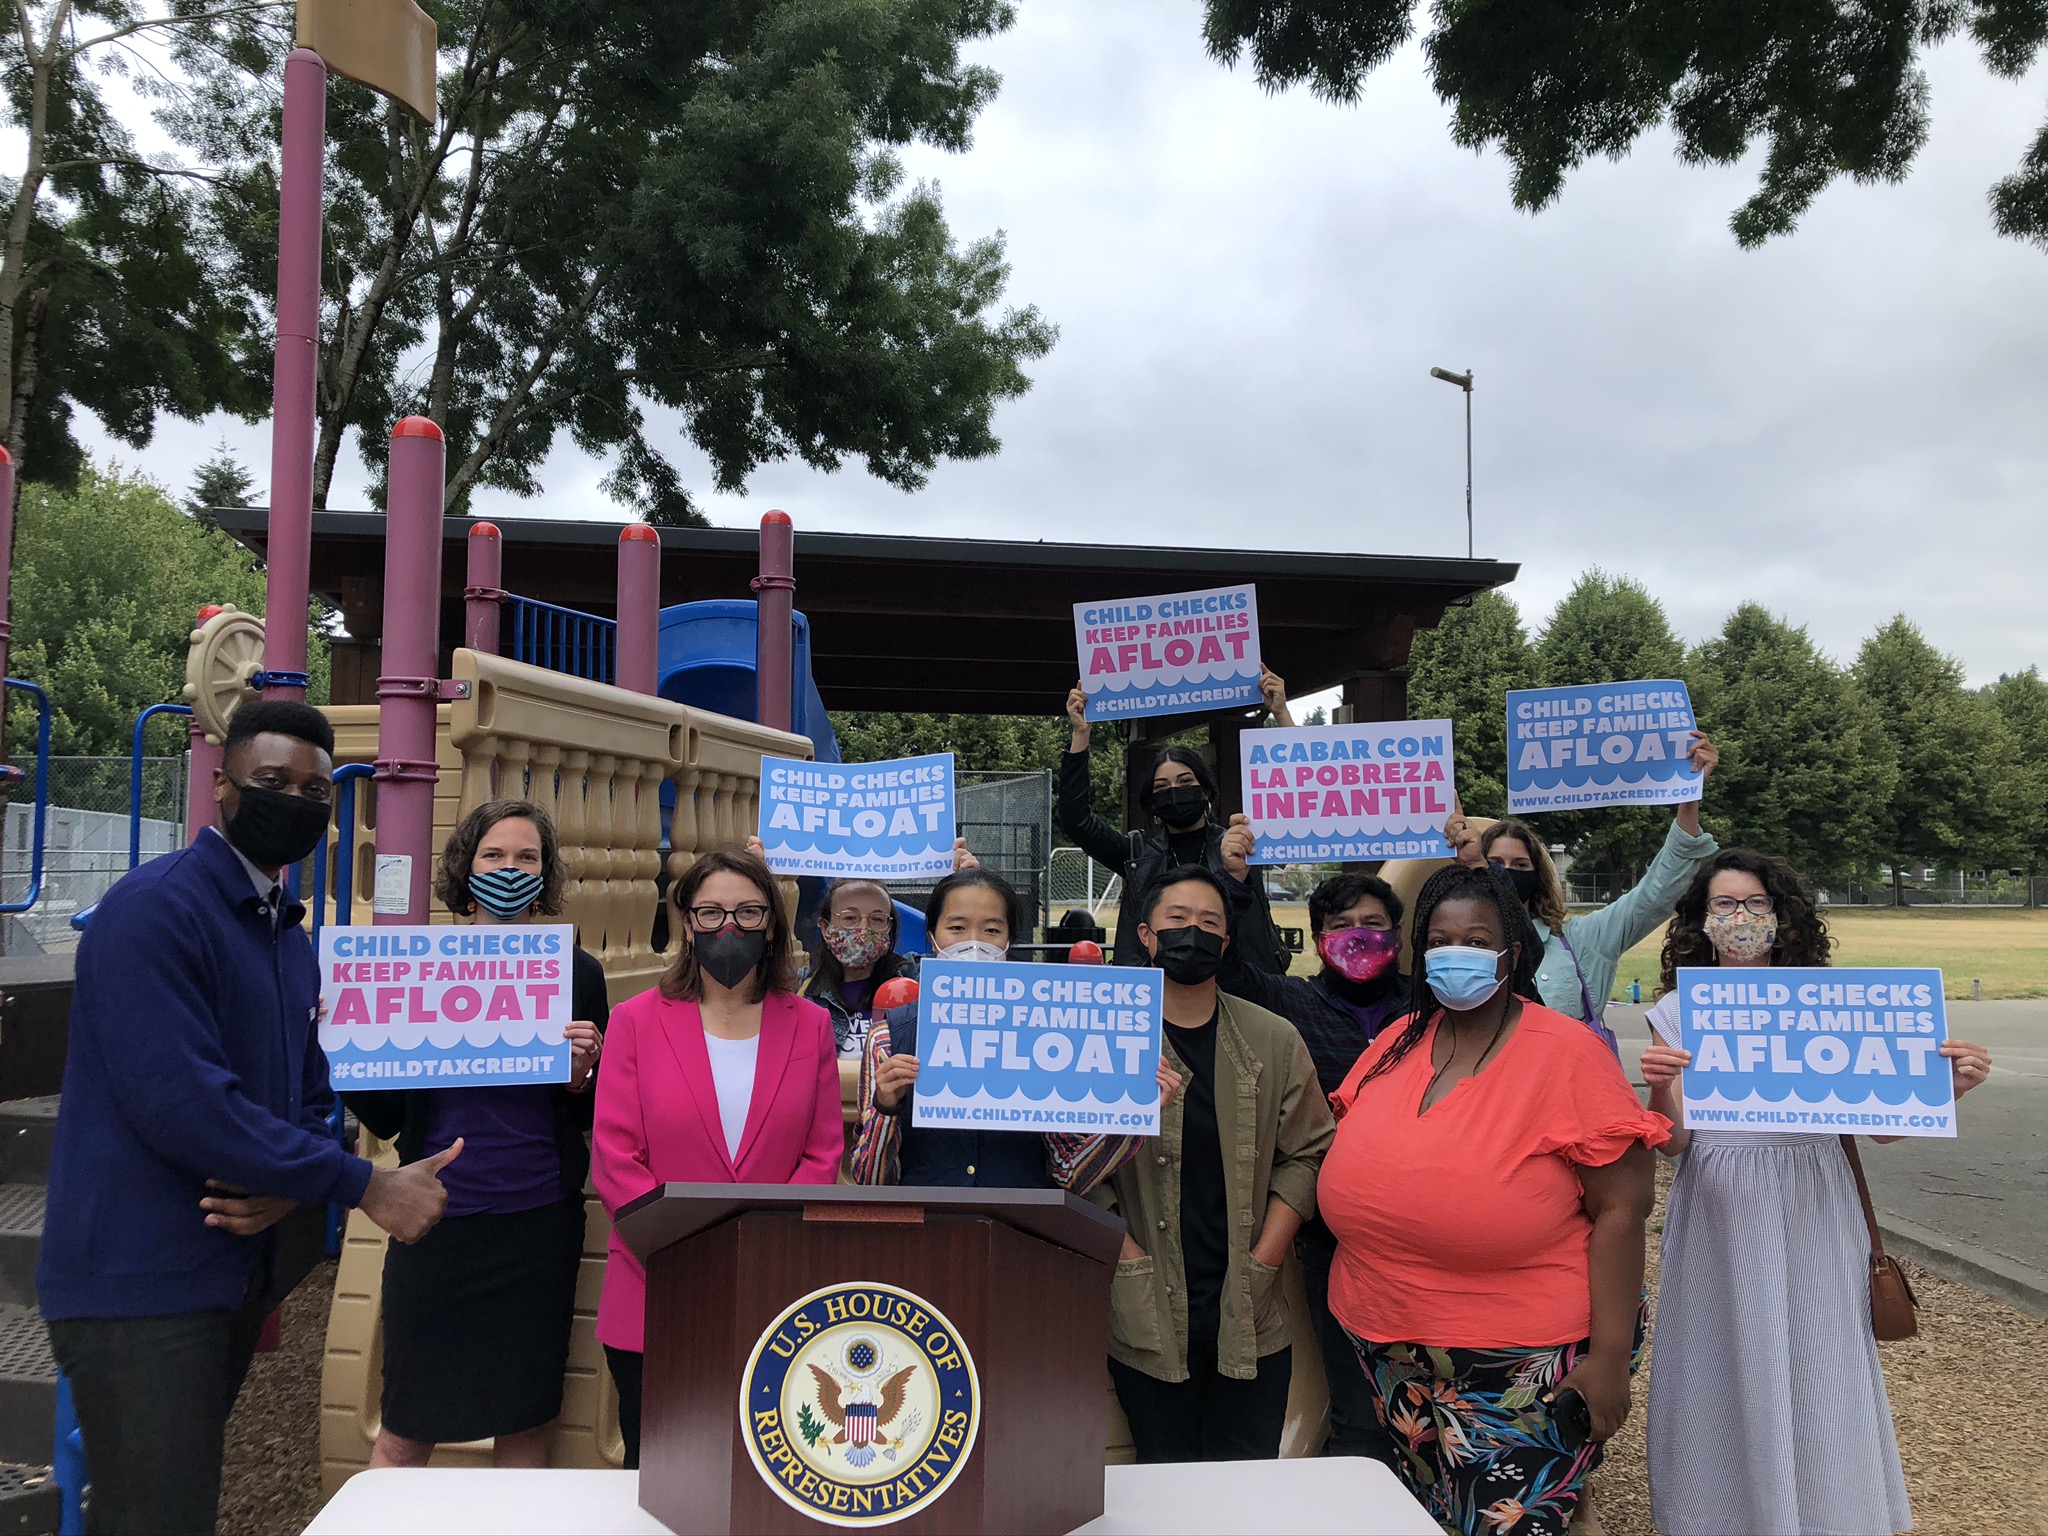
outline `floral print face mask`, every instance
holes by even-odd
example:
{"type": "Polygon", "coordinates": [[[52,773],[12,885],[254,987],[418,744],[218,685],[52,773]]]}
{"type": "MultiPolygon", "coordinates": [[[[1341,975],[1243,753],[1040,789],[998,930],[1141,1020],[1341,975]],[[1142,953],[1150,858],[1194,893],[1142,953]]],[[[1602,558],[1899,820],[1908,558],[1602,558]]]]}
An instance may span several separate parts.
{"type": "Polygon", "coordinates": [[[826,924],[820,931],[826,947],[843,967],[858,968],[871,965],[888,951],[889,937],[887,930],[864,927],[849,928],[826,924]]]}
{"type": "Polygon", "coordinates": [[[1759,916],[1739,907],[1734,912],[1726,914],[1706,914],[1702,929],[1719,956],[1727,960],[1750,961],[1768,953],[1774,945],[1777,934],[1776,915],[1759,916]]]}

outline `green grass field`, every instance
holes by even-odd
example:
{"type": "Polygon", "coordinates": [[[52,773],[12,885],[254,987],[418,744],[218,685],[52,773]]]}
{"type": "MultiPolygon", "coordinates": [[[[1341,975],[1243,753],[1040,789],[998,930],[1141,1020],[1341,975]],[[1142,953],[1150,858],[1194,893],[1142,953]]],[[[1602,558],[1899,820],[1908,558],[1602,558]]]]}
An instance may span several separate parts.
{"type": "MultiPolygon", "coordinates": [[[[1870,967],[1936,967],[1942,969],[1948,998],[1970,998],[1973,979],[1981,981],[1983,998],[2048,998],[2048,911],[1921,908],[1834,908],[1827,918],[1837,944],[1835,964],[1870,967]]],[[[1654,994],[1663,935],[1661,929],[1624,956],[1617,976],[1615,998],[1625,998],[1630,981],[1641,981],[1645,1002],[1654,994]]],[[[1276,923],[1306,928],[1306,906],[1274,904],[1276,923]]],[[[1312,949],[1294,962],[1296,974],[1312,974],[1320,965],[1312,949]]]]}

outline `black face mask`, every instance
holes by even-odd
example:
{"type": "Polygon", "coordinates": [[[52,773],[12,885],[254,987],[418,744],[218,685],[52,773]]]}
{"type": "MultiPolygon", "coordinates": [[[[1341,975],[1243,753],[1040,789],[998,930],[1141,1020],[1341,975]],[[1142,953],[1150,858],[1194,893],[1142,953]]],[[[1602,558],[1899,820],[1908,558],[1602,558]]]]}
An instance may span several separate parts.
{"type": "Polygon", "coordinates": [[[1538,871],[1511,868],[1495,863],[1492,867],[1495,873],[1505,879],[1512,888],[1518,900],[1526,907],[1542,887],[1542,880],[1538,871]]]}
{"type": "Polygon", "coordinates": [[[261,786],[230,782],[239,794],[235,813],[223,823],[222,830],[232,845],[258,867],[267,870],[294,866],[310,856],[325,835],[330,822],[330,805],[261,786]]]}
{"type": "Polygon", "coordinates": [[[731,923],[712,933],[692,933],[691,940],[696,961],[702,970],[728,989],[734,988],[757,967],[766,951],[768,935],[764,932],[746,932],[731,923]]]}
{"type": "Polygon", "coordinates": [[[1151,796],[1151,810],[1166,827],[1177,830],[1190,830],[1205,818],[1208,808],[1207,795],[1198,785],[1188,785],[1154,790],[1151,796]]]}
{"type": "Polygon", "coordinates": [[[1157,947],[1155,962],[1170,980],[1180,985],[1198,985],[1214,978],[1220,969],[1225,949],[1225,939],[1193,925],[1154,931],[1157,947]]]}

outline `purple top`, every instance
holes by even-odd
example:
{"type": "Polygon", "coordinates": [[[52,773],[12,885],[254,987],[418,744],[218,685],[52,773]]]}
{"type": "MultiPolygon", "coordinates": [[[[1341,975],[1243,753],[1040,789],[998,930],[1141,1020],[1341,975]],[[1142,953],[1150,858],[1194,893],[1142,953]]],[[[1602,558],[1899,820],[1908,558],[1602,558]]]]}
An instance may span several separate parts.
{"type": "Polygon", "coordinates": [[[560,1151],[557,1146],[554,1097],[560,1090],[551,1084],[453,1089],[430,1094],[424,1137],[425,1155],[432,1155],[451,1145],[458,1136],[466,1139],[463,1154],[441,1172],[440,1178],[449,1195],[445,1215],[509,1214],[531,1210],[564,1199],[560,1151]]]}

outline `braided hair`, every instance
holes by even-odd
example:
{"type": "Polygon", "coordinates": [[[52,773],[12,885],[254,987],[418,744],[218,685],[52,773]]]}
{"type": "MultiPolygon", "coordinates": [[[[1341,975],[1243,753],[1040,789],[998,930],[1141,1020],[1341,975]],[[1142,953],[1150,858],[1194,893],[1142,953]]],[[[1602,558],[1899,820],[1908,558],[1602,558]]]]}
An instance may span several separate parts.
{"type": "Polygon", "coordinates": [[[1495,908],[1504,942],[1515,953],[1504,987],[1512,994],[1533,996],[1537,956],[1531,943],[1527,917],[1512,887],[1496,871],[1452,863],[1430,877],[1417,895],[1410,933],[1410,947],[1414,960],[1410,983],[1409,1011],[1398,1037],[1361,1080],[1363,1084],[1387,1073],[1422,1041],[1443,1006],[1428,984],[1424,960],[1430,923],[1438,907],[1448,901],[1475,900],[1495,908]]]}

